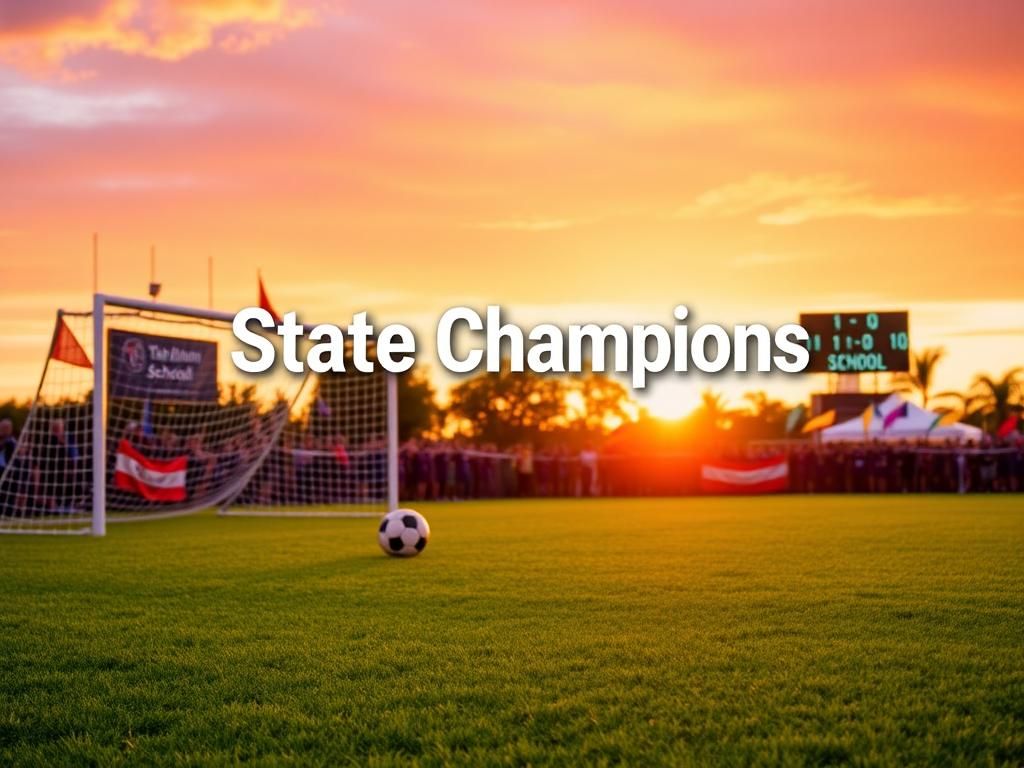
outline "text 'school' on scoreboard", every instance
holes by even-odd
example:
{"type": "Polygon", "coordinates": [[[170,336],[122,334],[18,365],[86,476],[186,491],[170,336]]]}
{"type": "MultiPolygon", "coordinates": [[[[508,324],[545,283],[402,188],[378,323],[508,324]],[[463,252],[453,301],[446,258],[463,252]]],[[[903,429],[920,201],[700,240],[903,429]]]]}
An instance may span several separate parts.
{"type": "Polygon", "coordinates": [[[845,373],[909,371],[908,311],[892,312],[820,313],[800,314],[800,323],[809,333],[808,346],[811,356],[806,372],[845,373]]]}

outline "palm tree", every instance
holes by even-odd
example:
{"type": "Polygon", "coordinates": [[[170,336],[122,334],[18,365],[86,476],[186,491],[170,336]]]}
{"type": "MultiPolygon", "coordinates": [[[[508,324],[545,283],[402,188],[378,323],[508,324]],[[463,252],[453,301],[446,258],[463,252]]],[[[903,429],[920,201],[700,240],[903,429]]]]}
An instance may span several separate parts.
{"type": "Polygon", "coordinates": [[[784,420],[789,410],[783,401],[771,399],[764,390],[759,391],[751,391],[744,393],[743,397],[749,404],[751,415],[756,419],[766,422],[772,422],[784,420]]]}
{"type": "Polygon", "coordinates": [[[1004,422],[1013,412],[1021,407],[1021,401],[1024,394],[1024,384],[1019,376],[1024,372],[1024,368],[1014,368],[1004,373],[1001,378],[995,379],[987,375],[977,375],[973,381],[970,396],[972,410],[980,414],[986,429],[993,429],[1004,422]]]}
{"type": "Polygon", "coordinates": [[[945,356],[946,352],[943,347],[929,347],[911,355],[910,372],[899,374],[897,380],[898,384],[897,388],[901,391],[914,391],[920,394],[922,407],[927,409],[930,397],[930,391],[934,381],[935,370],[938,364],[945,356]]]}
{"type": "Polygon", "coordinates": [[[701,403],[695,413],[700,422],[712,428],[719,428],[729,425],[732,410],[728,408],[725,396],[708,388],[701,392],[701,403]]]}
{"type": "Polygon", "coordinates": [[[733,427],[741,438],[752,439],[784,438],[787,417],[791,409],[781,400],[772,399],[766,392],[760,390],[744,392],[743,398],[747,404],[747,409],[733,413],[733,427]]]}

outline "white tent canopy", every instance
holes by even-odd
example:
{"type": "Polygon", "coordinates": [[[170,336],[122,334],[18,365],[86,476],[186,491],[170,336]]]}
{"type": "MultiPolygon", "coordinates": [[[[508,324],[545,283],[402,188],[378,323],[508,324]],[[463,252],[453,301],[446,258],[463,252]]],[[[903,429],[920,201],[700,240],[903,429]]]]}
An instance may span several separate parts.
{"type": "Polygon", "coordinates": [[[868,430],[865,433],[863,418],[859,416],[823,430],[821,434],[822,441],[849,441],[882,440],[888,441],[929,439],[935,441],[949,441],[964,442],[982,439],[983,432],[976,427],[960,423],[929,429],[940,415],[924,409],[906,400],[897,394],[892,394],[884,401],[878,404],[868,430]],[[907,415],[896,419],[884,430],[885,417],[906,403],[907,415]]]}

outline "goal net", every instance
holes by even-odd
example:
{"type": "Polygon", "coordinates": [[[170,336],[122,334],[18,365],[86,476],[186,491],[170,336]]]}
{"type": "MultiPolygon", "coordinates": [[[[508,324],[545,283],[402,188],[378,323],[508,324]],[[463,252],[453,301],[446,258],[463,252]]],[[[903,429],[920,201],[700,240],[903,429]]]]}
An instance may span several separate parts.
{"type": "MultiPolygon", "coordinates": [[[[377,515],[397,505],[397,426],[394,378],[385,373],[298,376],[279,371],[253,377],[236,370],[229,353],[238,346],[231,331],[232,314],[96,295],[92,312],[59,312],[37,394],[11,457],[0,470],[0,532],[105,534],[106,522],[147,520],[216,508],[225,513],[347,515],[377,515]]],[[[277,346],[277,335],[266,335],[277,346]]]]}
{"type": "Polygon", "coordinates": [[[346,373],[310,375],[300,396],[291,409],[292,417],[283,424],[278,436],[247,484],[223,506],[222,515],[296,516],[377,516],[398,506],[397,494],[398,482],[396,380],[393,375],[382,373],[365,374],[352,371],[350,348],[346,353],[346,373]]]}

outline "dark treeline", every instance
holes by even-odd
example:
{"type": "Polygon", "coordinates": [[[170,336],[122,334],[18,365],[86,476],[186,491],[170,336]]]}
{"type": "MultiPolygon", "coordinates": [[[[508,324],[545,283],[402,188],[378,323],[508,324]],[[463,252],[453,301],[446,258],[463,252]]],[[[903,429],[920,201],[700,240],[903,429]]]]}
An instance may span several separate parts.
{"type": "MultiPolygon", "coordinates": [[[[602,374],[553,377],[506,370],[464,378],[451,388],[446,402],[441,403],[426,370],[418,368],[399,378],[399,440],[434,440],[456,437],[509,450],[526,443],[537,449],[558,448],[578,451],[585,446],[615,447],[621,454],[623,447],[646,453],[696,452],[710,454],[739,449],[751,441],[781,439],[798,436],[802,420],[787,434],[787,418],[792,406],[761,391],[748,392],[740,403],[732,403],[710,389],[703,392],[699,406],[685,418],[669,424],[647,416],[621,382],[602,374]]],[[[962,421],[992,433],[1011,415],[1022,411],[1021,392],[1022,369],[1011,369],[998,378],[979,374],[966,392],[932,393],[934,371],[943,354],[940,349],[927,349],[913,357],[912,372],[895,378],[896,390],[913,392],[922,404],[938,412],[955,411],[962,421]]],[[[254,388],[229,385],[222,386],[220,402],[209,407],[256,406],[254,388]]],[[[29,401],[0,401],[0,420],[11,420],[14,433],[20,433],[30,409],[29,401]]],[[[332,405],[344,402],[347,392],[345,377],[324,377],[316,392],[332,405]]],[[[315,432],[317,425],[305,413],[292,415],[299,430],[306,421],[315,432]]],[[[141,400],[124,410],[141,410],[141,400]]],[[[347,434],[359,426],[342,425],[347,434]]],[[[88,399],[87,394],[75,400],[80,403],[88,399]]]]}

